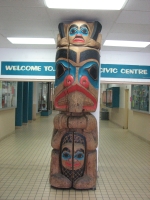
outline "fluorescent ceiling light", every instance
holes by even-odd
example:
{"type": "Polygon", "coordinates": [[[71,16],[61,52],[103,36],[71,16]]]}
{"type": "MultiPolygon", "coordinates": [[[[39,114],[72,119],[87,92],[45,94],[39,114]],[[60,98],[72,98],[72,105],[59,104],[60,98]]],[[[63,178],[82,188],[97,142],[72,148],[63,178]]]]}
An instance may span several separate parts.
{"type": "Polygon", "coordinates": [[[150,43],[150,42],[146,42],[136,41],[128,41],[114,40],[106,40],[103,45],[106,46],[111,46],[126,47],[132,47],[143,48],[147,47],[150,43]]]}
{"type": "Polygon", "coordinates": [[[55,40],[52,38],[21,38],[9,37],[7,38],[11,43],[16,44],[55,44],[55,40]]]}
{"type": "Polygon", "coordinates": [[[87,1],[81,0],[76,0],[73,2],[69,0],[53,0],[55,1],[49,0],[45,0],[45,3],[48,8],[68,9],[81,9],[98,10],[120,10],[125,4],[128,0],[91,0],[85,0],[87,1]]]}

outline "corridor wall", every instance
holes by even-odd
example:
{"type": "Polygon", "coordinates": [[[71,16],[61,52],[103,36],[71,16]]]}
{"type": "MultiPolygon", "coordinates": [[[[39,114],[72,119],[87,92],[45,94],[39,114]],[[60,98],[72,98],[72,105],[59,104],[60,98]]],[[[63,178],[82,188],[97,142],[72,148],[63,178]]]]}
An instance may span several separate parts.
{"type": "MultiPolygon", "coordinates": [[[[53,62],[55,61],[56,49],[8,49],[0,48],[0,64],[2,60],[3,61],[31,61],[38,62],[36,61],[43,62],[53,62]]],[[[101,63],[104,64],[120,64],[141,65],[145,65],[150,66],[150,53],[130,52],[109,51],[101,51],[101,63]]],[[[138,128],[137,121],[132,121],[130,120],[129,126],[131,131],[141,135],[141,134],[137,132],[141,130],[138,128]],[[135,123],[135,127],[137,127],[137,131],[134,129],[133,131],[132,124],[135,123]]],[[[29,81],[34,78],[34,81],[41,81],[46,80],[44,81],[49,81],[49,78],[45,79],[45,77],[37,77],[28,76],[24,77],[24,79],[29,81]]],[[[14,122],[14,116],[15,110],[8,110],[7,113],[11,122],[14,122]]],[[[7,125],[3,131],[7,134],[11,133],[15,130],[15,126],[13,125],[8,131],[7,129],[7,125]]],[[[0,80],[10,80],[14,77],[10,76],[1,76],[0,74],[0,80]]],[[[123,82],[121,83],[126,82],[126,84],[133,82],[135,81],[130,79],[124,80],[123,79],[118,81],[123,82]]],[[[5,118],[3,114],[1,113],[5,111],[0,111],[1,121],[5,118]]],[[[146,119],[144,123],[147,123],[148,119],[150,122],[149,118],[149,115],[144,115],[146,119]]],[[[132,118],[132,114],[136,119],[137,115],[139,119],[140,114],[134,115],[133,114],[131,110],[131,116],[132,118]]],[[[104,78],[106,79],[101,79],[101,82],[108,82],[108,79],[104,78]]],[[[15,77],[15,81],[21,78],[23,82],[22,77],[17,76],[19,77],[15,77]]],[[[109,79],[110,83],[114,79],[109,79]]],[[[118,114],[118,120],[120,120],[119,116],[118,114]]],[[[147,82],[147,84],[150,84],[150,82],[147,82]]],[[[143,118],[143,115],[141,115],[141,118],[143,118]]],[[[0,71],[1,69],[1,64],[0,66],[0,71]]]]}
{"type": "Polygon", "coordinates": [[[132,133],[143,139],[147,141],[150,141],[150,114],[145,112],[139,112],[131,109],[131,85],[121,84],[102,84],[101,89],[101,93],[107,89],[107,87],[119,87],[120,89],[119,108],[109,108],[105,106],[106,105],[102,103],[102,99],[101,102],[101,108],[103,108],[108,109],[109,113],[109,120],[123,128],[127,129],[132,133]],[[127,104],[128,106],[127,116],[126,117],[125,100],[125,90],[127,90],[129,91],[128,100],[127,104]],[[126,119],[127,121],[127,127],[125,127],[126,119]]]}
{"type": "Polygon", "coordinates": [[[4,110],[0,110],[0,140],[13,133],[14,133],[15,129],[15,108],[10,108],[12,109],[4,110]]]}

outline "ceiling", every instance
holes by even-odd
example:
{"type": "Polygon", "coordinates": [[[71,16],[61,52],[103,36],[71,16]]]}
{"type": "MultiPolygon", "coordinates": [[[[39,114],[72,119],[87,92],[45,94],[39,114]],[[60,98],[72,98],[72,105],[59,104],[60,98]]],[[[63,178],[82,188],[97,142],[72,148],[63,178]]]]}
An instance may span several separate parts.
{"type": "Polygon", "coordinates": [[[88,22],[98,20],[102,25],[102,51],[116,51],[139,52],[150,53],[150,45],[145,48],[138,48],[116,47],[109,47],[103,46],[104,40],[122,40],[139,41],[143,41],[150,42],[150,0],[129,0],[123,9],[119,11],[77,10],[48,9],[45,5],[43,0],[0,0],[0,48],[19,48],[23,49],[32,48],[49,49],[56,48],[56,45],[27,45],[11,44],[7,39],[7,37],[54,37],[56,41],[58,30],[58,24],[61,22],[70,22],[76,20],[84,20],[88,22]]]}

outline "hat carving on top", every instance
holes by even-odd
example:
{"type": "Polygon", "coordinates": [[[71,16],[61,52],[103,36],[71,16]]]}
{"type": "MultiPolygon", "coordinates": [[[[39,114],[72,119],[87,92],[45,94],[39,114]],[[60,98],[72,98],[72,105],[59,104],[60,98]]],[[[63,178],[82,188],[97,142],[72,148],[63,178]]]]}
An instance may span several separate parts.
{"type": "Polygon", "coordinates": [[[79,46],[92,47],[97,49],[101,49],[101,43],[102,37],[100,33],[102,28],[102,25],[97,21],[90,23],[88,23],[84,21],[75,21],[69,24],[61,23],[58,25],[59,33],[57,39],[57,47],[60,47],[72,45],[79,46]]]}

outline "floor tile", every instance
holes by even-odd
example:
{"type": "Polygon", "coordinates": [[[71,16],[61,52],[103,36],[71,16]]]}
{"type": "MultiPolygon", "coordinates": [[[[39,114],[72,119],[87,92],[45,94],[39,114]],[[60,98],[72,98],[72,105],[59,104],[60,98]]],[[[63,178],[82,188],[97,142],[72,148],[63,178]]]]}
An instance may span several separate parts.
{"type": "Polygon", "coordinates": [[[53,111],[53,114],[47,117],[43,117],[39,118],[21,129],[16,129],[15,133],[0,141],[0,200],[71,200],[102,200],[146,200],[150,199],[150,144],[147,143],[126,130],[121,128],[107,120],[100,120],[100,127],[98,155],[98,174],[96,190],[76,190],[72,189],[68,190],[55,189],[50,187],[49,182],[50,157],[52,148],[50,144],[53,130],[53,118],[59,112],[53,111]]]}

